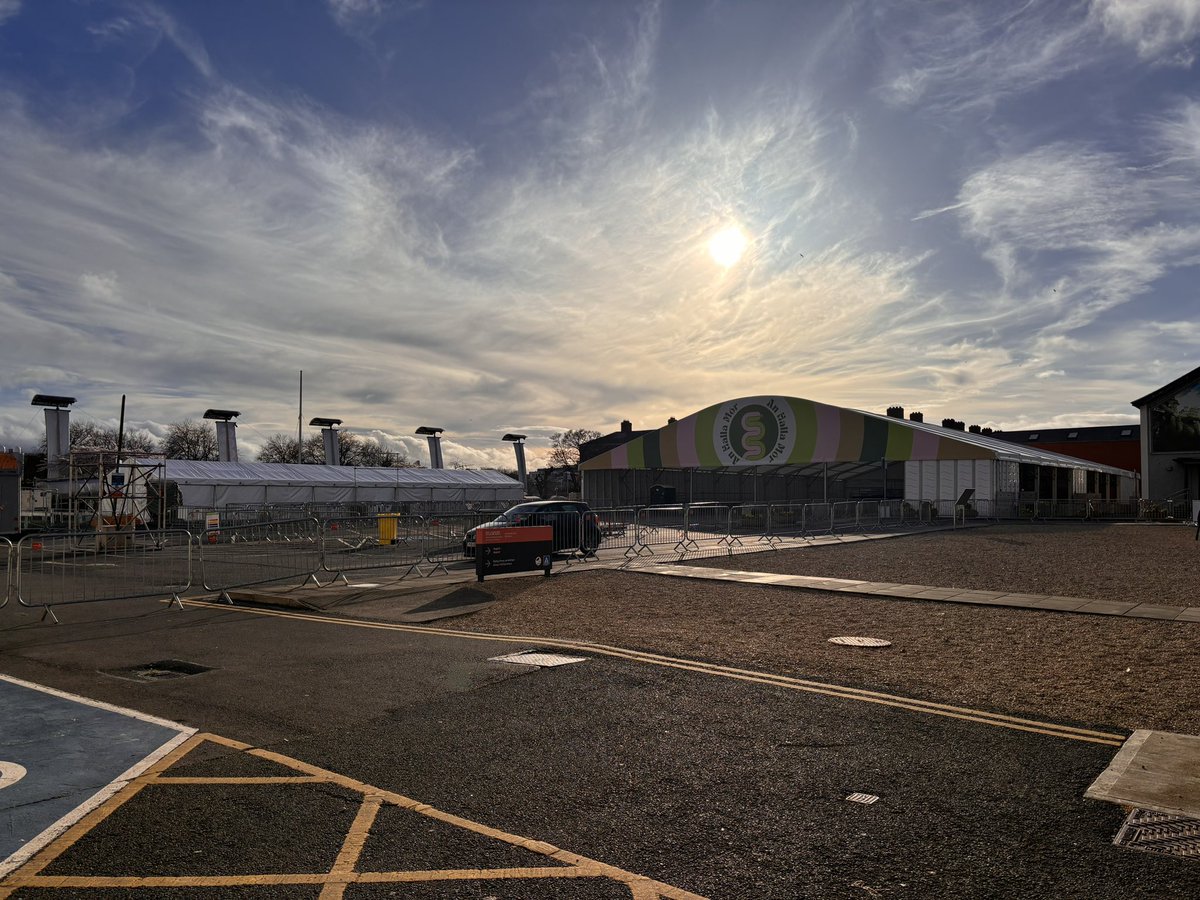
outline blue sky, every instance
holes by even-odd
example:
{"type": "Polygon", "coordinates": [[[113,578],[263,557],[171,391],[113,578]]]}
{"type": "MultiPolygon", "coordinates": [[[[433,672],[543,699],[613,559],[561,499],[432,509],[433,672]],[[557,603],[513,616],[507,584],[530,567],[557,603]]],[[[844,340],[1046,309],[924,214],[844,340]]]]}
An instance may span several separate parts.
{"type": "Polygon", "coordinates": [[[445,427],[447,459],[474,465],[510,463],[504,431],[527,432],[533,456],[562,428],[654,427],[726,398],[773,392],[880,412],[891,405],[999,428],[1134,421],[1133,400],[1200,364],[1200,0],[1092,0],[1088,2],[622,2],[618,0],[313,0],[166,2],[143,0],[0,0],[0,443],[35,445],[43,430],[33,392],[75,395],[75,417],[116,425],[121,394],[128,394],[127,422],[155,433],[214,406],[240,410],[242,452],[296,426],[298,371],[304,370],[304,416],[340,416],[350,429],[425,453],[417,425],[445,427]],[[713,259],[711,237],[733,227],[747,242],[737,262],[713,259]]]}

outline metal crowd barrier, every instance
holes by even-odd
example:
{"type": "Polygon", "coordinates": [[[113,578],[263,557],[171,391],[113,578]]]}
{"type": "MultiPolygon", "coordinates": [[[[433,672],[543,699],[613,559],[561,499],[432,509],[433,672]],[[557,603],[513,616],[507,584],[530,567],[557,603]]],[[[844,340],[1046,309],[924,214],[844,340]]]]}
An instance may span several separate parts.
{"type": "Polygon", "coordinates": [[[436,515],[423,517],[420,525],[407,536],[414,550],[419,549],[422,555],[421,563],[414,568],[419,574],[426,576],[438,571],[446,571],[445,563],[464,559],[463,543],[466,530],[492,520],[484,514],[466,514],[460,515],[440,516],[436,515]],[[430,568],[428,572],[423,567],[426,563],[430,568]]]}
{"type": "Polygon", "coordinates": [[[862,531],[859,519],[859,513],[860,505],[859,501],[841,501],[832,504],[830,516],[831,526],[831,532],[844,531],[862,531]]]}
{"type": "Polygon", "coordinates": [[[742,537],[753,538],[759,543],[765,543],[774,546],[772,539],[771,505],[764,504],[745,504],[731,507],[728,516],[728,542],[731,547],[743,545],[742,537]]]}
{"type": "Polygon", "coordinates": [[[687,512],[684,506],[659,506],[641,508],[637,513],[634,541],[626,551],[626,556],[635,555],[654,554],[657,546],[672,546],[677,553],[681,547],[688,550],[687,525],[687,512]]]}
{"type": "Polygon", "coordinates": [[[316,574],[321,568],[321,526],[314,517],[285,521],[227,527],[202,532],[195,535],[200,563],[200,581],[205,590],[219,592],[226,599],[230,589],[291,579],[316,580],[316,574]]]}
{"type": "Polygon", "coordinates": [[[424,559],[424,549],[419,542],[423,520],[418,516],[384,513],[372,516],[346,516],[327,518],[321,521],[321,569],[344,581],[347,572],[376,569],[405,568],[404,576],[417,569],[424,559]]]}
{"type": "Polygon", "coordinates": [[[15,586],[18,602],[25,607],[42,607],[57,622],[51,607],[70,604],[144,597],[169,597],[178,603],[181,594],[191,586],[191,536],[185,529],[121,532],[80,532],[27,535],[16,544],[15,586]]]}
{"type": "Polygon", "coordinates": [[[700,549],[700,541],[717,541],[722,547],[729,542],[729,532],[730,512],[728,507],[723,505],[691,504],[686,508],[685,525],[685,542],[684,549],[694,551],[700,549]]]}
{"type": "Polygon", "coordinates": [[[637,528],[637,507],[621,507],[619,508],[603,508],[592,510],[596,515],[597,524],[600,534],[600,545],[598,549],[625,549],[631,547],[634,542],[637,528]]]}
{"type": "Polygon", "coordinates": [[[796,503],[786,503],[769,505],[768,526],[765,535],[766,541],[770,543],[781,541],[788,537],[803,537],[803,514],[804,504],[796,503]]]}
{"type": "Polygon", "coordinates": [[[0,548],[4,571],[4,589],[3,596],[0,600],[0,609],[4,608],[8,603],[12,593],[14,584],[15,558],[15,550],[11,540],[6,537],[0,536],[0,548]]]}
{"type": "Polygon", "coordinates": [[[806,537],[810,535],[819,533],[826,534],[832,534],[834,530],[834,511],[832,503],[822,502],[805,504],[802,513],[802,534],[806,537]]]}

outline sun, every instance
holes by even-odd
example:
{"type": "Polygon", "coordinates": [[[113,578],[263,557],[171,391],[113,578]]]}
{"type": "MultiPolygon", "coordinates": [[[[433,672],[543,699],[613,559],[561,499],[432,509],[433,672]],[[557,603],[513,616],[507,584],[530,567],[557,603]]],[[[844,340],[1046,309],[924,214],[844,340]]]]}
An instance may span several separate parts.
{"type": "Polygon", "coordinates": [[[736,264],[742,257],[749,243],[747,236],[737,225],[731,225],[722,229],[713,235],[709,241],[708,248],[710,254],[715,262],[725,268],[729,268],[736,264]]]}

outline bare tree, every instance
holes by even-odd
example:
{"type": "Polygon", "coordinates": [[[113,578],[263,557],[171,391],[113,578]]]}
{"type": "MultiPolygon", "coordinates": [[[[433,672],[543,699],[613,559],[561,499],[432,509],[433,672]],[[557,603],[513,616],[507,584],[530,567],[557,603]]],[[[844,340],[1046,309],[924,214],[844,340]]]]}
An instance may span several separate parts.
{"type": "MultiPolygon", "coordinates": [[[[119,436],[117,428],[103,425],[93,422],[77,422],[70,423],[70,449],[106,450],[116,450],[119,436]]],[[[153,435],[143,430],[135,429],[127,429],[122,442],[122,452],[139,453],[158,453],[158,445],[153,435]]],[[[41,442],[41,450],[45,451],[46,443],[44,435],[41,442]]]]}
{"type": "Polygon", "coordinates": [[[551,449],[547,459],[552,467],[561,468],[570,468],[578,465],[580,457],[579,449],[580,445],[600,437],[600,432],[588,429],[578,428],[550,435],[551,449]]]}
{"type": "MultiPolygon", "coordinates": [[[[388,450],[373,438],[366,438],[343,431],[338,431],[339,451],[341,465],[348,466],[405,468],[419,466],[419,462],[414,462],[402,451],[388,450]]],[[[261,462],[297,463],[297,438],[283,434],[275,434],[269,438],[256,458],[261,462]]],[[[315,434],[304,439],[302,447],[302,463],[307,464],[326,464],[323,435],[315,434]]]]}
{"type": "Polygon", "coordinates": [[[170,424],[162,444],[162,453],[170,459],[212,461],[219,458],[215,428],[197,420],[187,420],[170,424]]]}
{"type": "MultiPolygon", "coordinates": [[[[298,443],[295,437],[280,432],[269,437],[257,456],[258,462],[281,463],[296,463],[298,443]]],[[[316,435],[303,442],[303,457],[300,461],[306,463],[320,462],[323,458],[323,448],[320,436],[316,435]]]]}

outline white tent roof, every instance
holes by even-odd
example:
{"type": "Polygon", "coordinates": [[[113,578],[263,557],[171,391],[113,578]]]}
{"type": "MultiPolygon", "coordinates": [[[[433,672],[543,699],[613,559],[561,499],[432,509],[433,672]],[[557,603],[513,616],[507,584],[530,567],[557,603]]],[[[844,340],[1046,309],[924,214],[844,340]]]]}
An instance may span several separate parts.
{"type": "Polygon", "coordinates": [[[456,502],[506,506],[520,502],[524,496],[521,483],[494,470],[431,469],[421,468],[376,468],[296,464],[208,462],[167,459],[165,463],[165,480],[179,486],[184,506],[213,507],[235,504],[277,503],[398,502],[456,502]]]}

